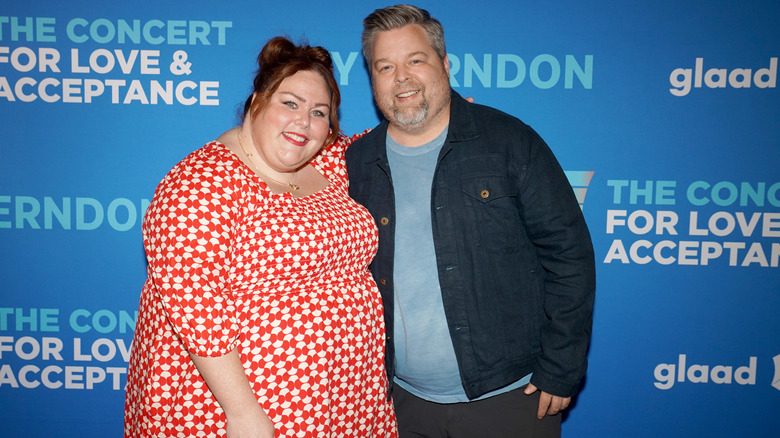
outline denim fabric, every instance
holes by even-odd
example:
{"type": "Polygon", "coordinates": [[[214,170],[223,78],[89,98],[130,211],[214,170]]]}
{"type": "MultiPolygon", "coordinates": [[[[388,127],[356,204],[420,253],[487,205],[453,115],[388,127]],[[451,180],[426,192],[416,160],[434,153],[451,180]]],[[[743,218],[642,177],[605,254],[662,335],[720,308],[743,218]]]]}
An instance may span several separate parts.
{"type": "MultiPolygon", "coordinates": [[[[453,90],[449,131],[438,160],[431,191],[431,213],[438,272],[448,326],[455,350],[465,392],[472,399],[515,381],[532,372],[531,382],[545,392],[563,397],[575,395],[587,367],[586,355],[590,338],[595,287],[595,263],[591,239],[575,195],[558,162],[540,136],[520,120],[492,108],[468,103],[453,90]]],[[[370,267],[385,302],[386,333],[393,333],[393,268],[395,204],[385,145],[386,121],[351,145],[346,154],[351,196],[369,209],[379,228],[379,252],[370,267]]],[[[388,339],[386,359],[390,382],[394,374],[394,351],[392,339],[388,339]]]]}

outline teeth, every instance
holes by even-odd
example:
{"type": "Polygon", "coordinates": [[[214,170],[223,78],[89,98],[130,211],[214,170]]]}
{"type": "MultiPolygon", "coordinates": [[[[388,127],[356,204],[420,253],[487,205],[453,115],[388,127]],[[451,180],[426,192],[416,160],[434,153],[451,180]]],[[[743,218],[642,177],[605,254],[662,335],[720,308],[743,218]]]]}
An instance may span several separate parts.
{"type": "Polygon", "coordinates": [[[287,136],[292,139],[299,142],[303,142],[306,141],[306,138],[296,134],[292,133],[286,133],[287,136]]]}
{"type": "Polygon", "coordinates": [[[408,92],[399,94],[397,97],[402,98],[408,97],[413,95],[417,93],[417,91],[410,91],[408,92]]]}

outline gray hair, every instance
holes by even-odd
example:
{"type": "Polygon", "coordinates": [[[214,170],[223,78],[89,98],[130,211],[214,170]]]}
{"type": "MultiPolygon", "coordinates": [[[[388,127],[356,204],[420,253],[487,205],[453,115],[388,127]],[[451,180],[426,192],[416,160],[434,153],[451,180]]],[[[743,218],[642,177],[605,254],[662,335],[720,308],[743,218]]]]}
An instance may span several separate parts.
{"type": "Polygon", "coordinates": [[[362,46],[363,54],[370,71],[373,60],[373,48],[376,35],[380,32],[398,29],[411,24],[421,25],[427,36],[430,44],[441,60],[447,55],[444,37],[444,31],[440,22],[431,16],[427,10],[405,4],[400,4],[375,10],[363,20],[362,46]]]}

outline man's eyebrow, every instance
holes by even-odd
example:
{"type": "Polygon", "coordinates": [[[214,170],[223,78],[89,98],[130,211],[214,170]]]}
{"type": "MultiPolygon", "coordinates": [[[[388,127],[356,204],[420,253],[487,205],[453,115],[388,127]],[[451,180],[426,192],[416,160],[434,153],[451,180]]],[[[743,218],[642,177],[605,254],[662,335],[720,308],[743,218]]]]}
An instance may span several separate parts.
{"type": "MultiPolygon", "coordinates": [[[[406,57],[407,59],[410,58],[421,55],[427,57],[429,57],[427,53],[423,51],[416,51],[409,53],[406,57]]],[[[386,60],[388,59],[386,58],[378,58],[374,60],[374,65],[375,65],[381,62],[390,62],[386,60]]]]}

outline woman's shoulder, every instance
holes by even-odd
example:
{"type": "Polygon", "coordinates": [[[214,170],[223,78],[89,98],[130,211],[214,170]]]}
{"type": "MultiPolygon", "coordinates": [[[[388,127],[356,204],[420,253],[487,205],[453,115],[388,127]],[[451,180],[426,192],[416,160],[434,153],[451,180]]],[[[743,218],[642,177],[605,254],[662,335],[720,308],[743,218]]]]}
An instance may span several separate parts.
{"type": "Polygon", "coordinates": [[[353,138],[342,133],[340,133],[332,143],[328,144],[323,147],[323,152],[326,154],[335,155],[342,154],[349,146],[354,140],[353,138]]]}
{"type": "Polygon", "coordinates": [[[342,157],[351,144],[372,130],[369,129],[359,133],[351,135],[339,134],[335,141],[324,146],[320,154],[321,156],[342,157]]]}
{"type": "Polygon", "coordinates": [[[234,177],[238,164],[238,158],[223,144],[217,141],[212,141],[189,154],[175,165],[168,173],[160,184],[160,189],[165,187],[181,189],[187,187],[191,190],[197,191],[201,188],[212,186],[216,183],[221,185],[230,184],[234,177]]]}
{"type": "Polygon", "coordinates": [[[217,174],[230,171],[235,168],[238,158],[227,146],[218,141],[214,140],[189,154],[176,165],[173,170],[185,171],[189,173],[204,174],[202,173],[217,174]]]}
{"type": "Polygon", "coordinates": [[[331,181],[335,175],[342,179],[346,178],[345,158],[344,160],[345,152],[354,139],[351,137],[340,133],[333,142],[326,144],[314,158],[311,162],[317,170],[331,181]]]}

